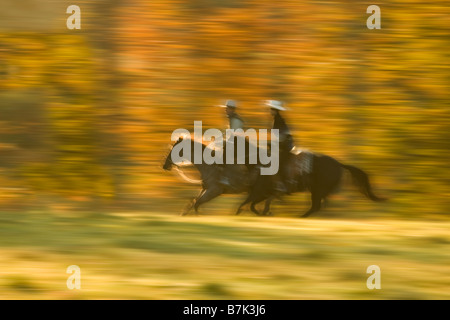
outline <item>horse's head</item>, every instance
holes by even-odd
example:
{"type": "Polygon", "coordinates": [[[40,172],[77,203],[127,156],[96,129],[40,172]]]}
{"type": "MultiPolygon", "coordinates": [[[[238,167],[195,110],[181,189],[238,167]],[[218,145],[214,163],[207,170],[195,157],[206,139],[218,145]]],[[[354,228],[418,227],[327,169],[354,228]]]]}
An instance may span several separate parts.
{"type": "Polygon", "coordinates": [[[172,160],[172,158],[171,154],[174,147],[178,144],[183,141],[183,137],[180,136],[178,140],[172,145],[170,150],[167,156],[163,165],[163,169],[166,170],[171,170],[171,169],[174,164],[172,160]]]}

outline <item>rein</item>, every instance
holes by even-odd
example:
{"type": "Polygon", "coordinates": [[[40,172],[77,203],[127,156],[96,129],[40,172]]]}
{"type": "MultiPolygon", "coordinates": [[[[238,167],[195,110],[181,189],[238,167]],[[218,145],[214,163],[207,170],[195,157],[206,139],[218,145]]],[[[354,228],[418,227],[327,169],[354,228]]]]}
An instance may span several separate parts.
{"type": "Polygon", "coordinates": [[[189,178],[180,168],[179,166],[174,164],[174,167],[177,172],[181,177],[182,178],[186,181],[193,184],[202,184],[202,180],[198,180],[189,178]]]}

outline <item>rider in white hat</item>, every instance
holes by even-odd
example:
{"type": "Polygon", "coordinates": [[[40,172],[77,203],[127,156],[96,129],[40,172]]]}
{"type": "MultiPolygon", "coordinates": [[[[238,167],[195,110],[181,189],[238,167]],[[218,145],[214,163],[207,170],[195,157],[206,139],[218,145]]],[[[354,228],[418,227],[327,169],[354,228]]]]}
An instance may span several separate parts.
{"type": "Polygon", "coordinates": [[[290,130],[285,121],[283,117],[281,116],[280,111],[285,111],[289,109],[286,109],[281,101],[273,100],[267,100],[266,103],[267,106],[270,107],[271,113],[274,119],[272,129],[279,129],[279,137],[280,143],[286,142],[287,151],[290,151],[294,147],[290,130]]]}
{"type": "Polygon", "coordinates": [[[226,105],[220,105],[220,107],[226,108],[226,113],[229,119],[229,128],[234,130],[239,129],[243,129],[244,123],[244,122],[241,117],[237,114],[236,110],[237,106],[236,102],[233,100],[227,100],[225,104],[226,105]]]}
{"type": "Polygon", "coordinates": [[[286,109],[281,101],[273,100],[266,100],[265,105],[269,107],[271,111],[271,113],[274,118],[273,128],[271,129],[276,129],[280,130],[280,138],[281,140],[281,135],[290,134],[289,128],[286,124],[285,120],[281,117],[280,111],[284,111],[288,110],[286,109]]]}
{"type": "Polygon", "coordinates": [[[289,157],[289,152],[294,148],[294,144],[290,130],[282,116],[281,117],[280,111],[284,111],[288,110],[281,101],[273,100],[267,100],[265,105],[269,107],[274,120],[273,124],[272,129],[279,129],[279,135],[280,149],[279,153],[280,157],[279,161],[280,163],[280,170],[276,177],[276,189],[280,192],[285,193],[289,193],[289,189],[287,186],[287,181],[289,184],[291,179],[287,161],[289,157]]]}
{"type": "Polygon", "coordinates": [[[266,100],[265,105],[271,107],[269,108],[279,110],[283,111],[285,111],[288,110],[284,107],[282,102],[277,100],[266,100]]]}
{"type": "MultiPolygon", "coordinates": [[[[227,100],[225,104],[218,107],[226,108],[226,113],[229,120],[229,129],[235,130],[239,129],[243,130],[244,122],[241,117],[237,114],[236,110],[237,106],[236,101],[232,100],[227,100]]],[[[238,168],[234,165],[230,165],[226,166],[221,166],[222,170],[222,176],[219,182],[223,185],[227,187],[231,187],[233,189],[237,188],[236,183],[236,173],[238,168]]],[[[231,148],[235,147],[234,145],[236,141],[234,137],[231,137],[231,140],[227,140],[226,143],[233,144],[231,148]]],[[[224,151],[223,156],[225,162],[226,156],[226,147],[224,144],[224,151]]]]}

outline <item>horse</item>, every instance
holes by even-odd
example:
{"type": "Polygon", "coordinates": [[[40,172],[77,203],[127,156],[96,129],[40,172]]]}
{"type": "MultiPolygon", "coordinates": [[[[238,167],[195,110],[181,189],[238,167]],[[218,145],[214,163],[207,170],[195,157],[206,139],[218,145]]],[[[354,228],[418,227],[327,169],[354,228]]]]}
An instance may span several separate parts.
{"type": "MultiPolygon", "coordinates": [[[[359,189],[359,191],[371,200],[377,202],[384,201],[387,199],[376,196],[373,192],[367,173],[357,167],[350,165],[346,165],[327,155],[313,153],[309,153],[309,159],[311,166],[309,172],[303,172],[298,169],[305,157],[308,153],[302,152],[298,154],[290,154],[286,165],[291,166],[290,176],[291,180],[288,193],[292,193],[306,191],[310,191],[311,195],[311,208],[301,216],[306,217],[321,209],[322,201],[326,201],[327,196],[336,191],[342,179],[344,170],[348,170],[352,177],[353,182],[359,189]]],[[[243,206],[251,202],[251,211],[258,215],[267,215],[270,209],[270,205],[272,200],[280,197],[280,193],[275,190],[275,180],[273,176],[267,176],[259,175],[251,189],[247,198],[239,207],[235,214],[238,215],[241,211],[243,206]],[[255,205],[264,200],[266,200],[262,214],[256,210],[255,205]]]]}
{"type": "MultiPolygon", "coordinates": [[[[244,164],[227,164],[223,165],[200,163],[192,163],[193,166],[200,172],[201,178],[200,182],[202,186],[201,190],[197,196],[191,201],[187,205],[181,215],[187,215],[191,209],[194,208],[197,214],[199,206],[223,194],[239,194],[244,192],[248,192],[251,184],[249,180],[256,178],[254,167],[256,165],[249,163],[248,155],[247,151],[244,164]],[[220,181],[225,170],[232,170],[234,179],[239,180],[231,186],[223,185],[220,181]]],[[[164,170],[169,171],[174,166],[178,166],[172,161],[171,150],[164,161],[163,168],[164,170]]],[[[207,146],[200,142],[190,139],[191,150],[196,150],[196,145],[200,143],[202,152],[202,154],[207,146]]],[[[172,149],[183,140],[182,136],[173,144],[172,149]]],[[[248,143],[245,144],[248,151],[248,143]]]]}

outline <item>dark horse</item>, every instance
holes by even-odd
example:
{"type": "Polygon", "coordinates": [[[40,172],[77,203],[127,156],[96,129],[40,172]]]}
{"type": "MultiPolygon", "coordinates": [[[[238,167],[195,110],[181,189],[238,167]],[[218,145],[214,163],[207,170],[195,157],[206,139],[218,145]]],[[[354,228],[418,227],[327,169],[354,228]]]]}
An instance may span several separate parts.
{"type": "MultiPolygon", "coordinates": [[[[312,166],[309,173],[300,172],[295,169],[296,166],[304,155],[301,153],[297,155],[290,154],[290,159],[285,163],[295,168],[290,171],[290,176],[292,183],[290,193],[305,191],[309,190],[311,193],[311,199],[312,203],[311,207],[302,217],[306,217],[315,212],[319,211],[323,200],[325,201],[327,196],[338,188],[342,178],[344,169],[349,171],[353,179],[354,183],[365,196],[374,201],[381,201],[386,200],[377,196],[373,193],[368,176],[365,172],[358,168],[350,165],[344,165],[328,155],[311,154],[312,166]]],[[[259,175],[256,181],[251,189],[247,198],[239,207],[236,214],[239,214],[243,206],[251,202],[251,210],[260,216],[254,205],[266,199],[265,207],[262,214],[266,216],[269,211],[271,201],[279,195],[275,189],[273,176],[267,176],[259,175]]]]}
{"type": "MultiPolygon", "coordinates": [[[[246,156],[244,164],[239,164],[223,165],[200,163],[201,164],[193,164],[200,173],[202,188],[200,192],[186,207],[182,213],[182,215],[186,215],[193,207],[197,213],[200,205],[205,203],[217,197],[222,194],[238,194],[244,192],[248,192],[250,187],[252,178],[256,179],[256,173],[254,169],[255,165],[249,164],[248,159],[248,152],[246,152],[246,156]],[[235,181],[232,186],[223,185],[220,181],[225,170],[232,170],[235,181]]],[[[172,160],[171,153],[170,151],[165,160],[163,167],[164,170],[170,170],[175,165],[172,160]]],[[[208,147],[203,144],[190,139],[191,146],[191,150],[195,150],[195,144],[201,144],[202,152],[208,147]]],[[[181,138],[173,144],[172,148],[181,142],[184,138],[181,138]]],[[[246,143],[246,150],[248,150],[248,143],[246,143]]]]}

